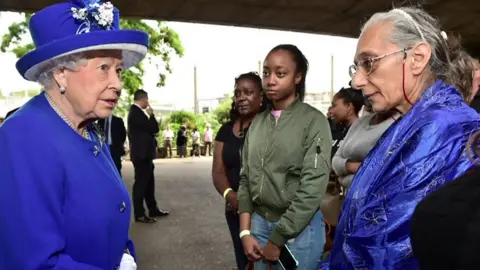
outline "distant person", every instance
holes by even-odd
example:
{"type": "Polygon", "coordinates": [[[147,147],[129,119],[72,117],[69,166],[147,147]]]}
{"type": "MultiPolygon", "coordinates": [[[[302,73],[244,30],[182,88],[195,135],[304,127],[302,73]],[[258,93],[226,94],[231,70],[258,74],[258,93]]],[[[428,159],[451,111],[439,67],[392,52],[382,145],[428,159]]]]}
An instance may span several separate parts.
{"type": "Polygon", "coordinates": [[[205,151],[205,155],[207,155],[207,147],[208,149],[208,155],[211,156],[212,156],[211,150],[212,146],[213,138],[213,131],[210,124],[207,124],[206,129],[203,136],[204,142],[205,151]]]}
{"type": "Polygon", "coordinates": [[[122,164],[121,159],[124,154],[125,156],[125,143],[127,134],[124,122],[122,118],[112,115],[105,119],[99,120],[99,125],[103,132],[105,136],[106,143],[109,145],[110,153],[117,169],[121,175],[122,164]]]}
{"type": "Polygon", "coordinates": [[[167,157],[172,158],[172,146],[174,137],[174,133],[172,129],[171,131],[171,126],[172,125],[168,124],[166,129],[163,134],[164,140],[164,147],[167,154],[167,157]]]}
{"type": "Polygon", "coordinates": [[[200,134],[197,128],[194,128],[192,134],[192,155],[190,156],[200,156],[199,148],[200,146],[200,134]]]}
{"type": "Polygon", "coordinates": [[[178,130],[177,139],[176,144],[177,142],[177,154],[179,158],[185,158],[187,154],[187,143],[188,139],[187,134],[186,127],[182,125],[178,130]]]}
{"type": "Polygon", "coordinates": [[[130,144],[130,157],[134,166],[135,180],[133,187],[133,199],[135,222],[152,223],[156,222],[155,217],[162,217],[170,214],[159,209],[155,197],[155,186],[154,171],[155,167],[153,161],[156,155],[156,141],[155,137],[159,130],[158,123],[149,104],[148,93],[143,90],[137,90],[134,94],[134,103],[130,108],[128,116],[128,136],[130,144]],[[145,213],[144,204],[145,200],[149,212],[148,217],[145,213]]]}

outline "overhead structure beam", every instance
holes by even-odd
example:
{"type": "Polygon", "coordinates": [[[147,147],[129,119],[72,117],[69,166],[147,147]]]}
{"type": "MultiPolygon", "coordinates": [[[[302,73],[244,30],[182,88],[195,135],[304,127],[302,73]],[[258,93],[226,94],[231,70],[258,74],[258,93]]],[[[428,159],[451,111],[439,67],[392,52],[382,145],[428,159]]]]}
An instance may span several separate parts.
{"type": "MultiPolygon", "coordinates": [[[[360,26],[367,18],[376,12],[386,10],[392,6],[392,1],[377,0],[247,0],[123,0],[112,0],[111,2],[120,9],[122,16],[140,18],[175,21],[194,22],[285,30],[350,37],[357,37],[360,26]]],[[[473,54],[480,57],[480,6],[479,0],[464,0],[460,1],[448,0],[421,0],[422,4],[430,13],[439,18],[446,31],[455,31],[461,35],[464,46],[473,54]]],[[[0,10],[7,11],[19,11],[34,12],[46,6],[61,1],[47,0],[1,0],[0,5],[0,10]]],[[[414,4],[420,0],[410,0],[414,4]]],[[[405,1],[396,0],[400,3],[405,1]]]]}

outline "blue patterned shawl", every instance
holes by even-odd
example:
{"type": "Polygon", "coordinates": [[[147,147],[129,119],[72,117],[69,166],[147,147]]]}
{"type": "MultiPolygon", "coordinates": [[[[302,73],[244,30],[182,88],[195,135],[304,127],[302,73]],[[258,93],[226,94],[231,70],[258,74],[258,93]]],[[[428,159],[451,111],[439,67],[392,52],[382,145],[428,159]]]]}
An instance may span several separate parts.
{"type": "Polygon", "coordinates": [[[402,119],[396,121],[383,135],[363,162],[355,176],[342,208],[342,213],[336,231],[334,246],[326,262],[320,263],[319,269],[344,270],[349,269],[364,270],[406,269],[413,270],[419,267],[412,253],[409,235],[409,221],[418,202],[428,194],[447,182],[461,175],[473,165],[464,152],[469,135],[480,129],[480,118],[476,112],[465,104],[457,90],[441,81],[437,81],[429,88],[402,119]]]}

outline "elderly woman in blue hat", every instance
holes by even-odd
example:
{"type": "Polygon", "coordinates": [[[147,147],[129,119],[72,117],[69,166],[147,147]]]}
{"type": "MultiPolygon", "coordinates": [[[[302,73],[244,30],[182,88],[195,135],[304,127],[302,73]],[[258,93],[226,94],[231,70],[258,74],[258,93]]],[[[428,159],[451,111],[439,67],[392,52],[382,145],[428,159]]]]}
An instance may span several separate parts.
{"type": "Polygon", "coordinates": [[[136,65],[146,56],[149,36],[143,32],[119,29],[119,13],[111,4],[94,1],[71,1],[47,7],[32,16],[29,27],[36,49],[21,58],[15,67],[26,80],[39,82],[44,88],[43,92],[29,101],[6,121],[0,129],[0,269],[20,270],[41,269],[114,269],[131,270],[136,269],[133,244],[128,237],[131,206],[127,190],[111,159],[107,145],[94,123],[98,119],[110,116],[117,103],[122,87],[120,76],[122,69],[136,65]]]}

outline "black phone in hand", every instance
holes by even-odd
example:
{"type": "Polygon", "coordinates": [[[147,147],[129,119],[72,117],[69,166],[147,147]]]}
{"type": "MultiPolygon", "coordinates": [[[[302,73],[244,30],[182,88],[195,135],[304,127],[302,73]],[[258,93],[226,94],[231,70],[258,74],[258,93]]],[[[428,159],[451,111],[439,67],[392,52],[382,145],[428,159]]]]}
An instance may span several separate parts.
{"type": "Polygon", "coordinates": [[[281,266],[283,270],[296,270],[296,269],[298,266],[298,262],[293,255],[289,248],[285,245],[281,248],[280,256],[278,260],[279,265],[281,266]]]}

